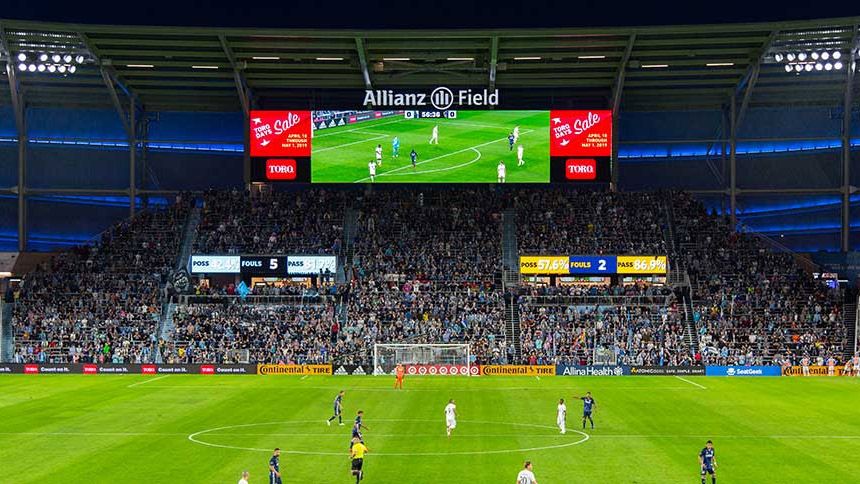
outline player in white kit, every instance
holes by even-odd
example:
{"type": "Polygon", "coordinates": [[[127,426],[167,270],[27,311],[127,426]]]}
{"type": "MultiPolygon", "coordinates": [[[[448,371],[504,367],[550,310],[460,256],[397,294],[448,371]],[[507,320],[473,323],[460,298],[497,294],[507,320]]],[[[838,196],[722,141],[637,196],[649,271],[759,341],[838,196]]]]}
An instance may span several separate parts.
{"type": "Polygon", "coordinates": [[[433,129],[432,130],[432,134],[429,143],[432,144],[437,144],[438,146],[438,125],[434,125],[433,129]]]}
{"type": "Polygon", "coordinates": [[[561,435],[566,433],[566,407],[564,399],[560,399],[557,408],[557,426],[559,427],[561,435]]]}
{"type": "Polygon", "coordinates": [[[446,426],[447,437],[450,438],[452,432],[456,427],[456,419],[457,415],[455,402],[454,399],[451,399],[445,408],[446,426]]]}
{"type": "Polygon", "coordinates": [[[375,152],[376,158],[376,162],[378,166],[381,166],[383,161],[383,150],[381,144],[380,144],[376,147],[375,152]]]}
{"type": "Polygon", "coordinates": [[[518,145],[517,152],[518,166],[523,166],[524,164],[523,156],[524,148],[522,145],[518,145]]]}
{"type": "Polygon", "coordinates": [[[516,143],[517,142],[520,135],[520,133],[519,126],[515,126],[513,130],[514,143],[516,143]]]}
{"type": "Polygon", "coordinates": [[[532,470],[532,465],[531,461],[526,461],[524,464],[524,468],[518,473],[516,484],[538,484],[534,474],[532,470]]]}
{"type": "Polygon", "coordinates": [[[369,176],[372,183],[375,182],[376,170],[377,166],[376,162],[372,160],[372,161],[368,163],[369,172],[369,176]]]}
{"type": "Polygon", "coordinates": [[[506,168],[502,159],[497,166],[497,175],[498,183],[505,183],[506,173],[506,168]]]}

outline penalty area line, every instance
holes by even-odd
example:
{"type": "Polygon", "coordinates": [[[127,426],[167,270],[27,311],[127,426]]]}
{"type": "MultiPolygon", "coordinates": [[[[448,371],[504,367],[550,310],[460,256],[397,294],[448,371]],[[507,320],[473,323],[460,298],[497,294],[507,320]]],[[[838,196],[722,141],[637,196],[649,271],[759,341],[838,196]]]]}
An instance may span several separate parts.
{"type": "Polygon", "coordinates": [[[701,389],[708,389],[704,386],[684,378],[676,375],[675,377],[678,379],[687,383],[695,386],[701,389]]]}
{"type": "Polygon", "coordinates": [[[139,382],[132,384],[128,385],[127,388],[130,388],[145,384],[164,379],[170,376],[171,375],[164,375],[159,377],[158,377],[139,382]]]}

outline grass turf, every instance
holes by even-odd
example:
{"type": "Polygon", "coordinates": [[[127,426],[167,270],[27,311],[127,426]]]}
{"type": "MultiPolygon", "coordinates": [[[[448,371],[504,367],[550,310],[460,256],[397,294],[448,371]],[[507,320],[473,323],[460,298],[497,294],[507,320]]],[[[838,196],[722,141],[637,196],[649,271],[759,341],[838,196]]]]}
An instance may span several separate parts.
{"type": "Polygon", "coordinates": [[[496,183],[498,160],[504,160],[507,167],[506,183],[545,183],[549,181],[549,111],[459,111],[457,119],[406,119],[402,116],[385,118],[316,131],[312,143],[312,183],[340,183],[369,182],[368,163],[375,158],[375,148],[380,143],[384,151],[382,166],[377,168],[376,182],[403,183],[409,182],[430,183],[496,183]],[[523,144],[525,166],[517,167],[516,146],[510,151],[507,136],[517,124],[521,127],[518,144],[523,144]],[[392,158],[392,142],[394,135],[401,139],[399,158],[392,158]],[[429,144],[433,125],[439,123],[439,144],[429,144]],[[409,153],[414,148],[418,154],[416,167],[412,168],[409,153]]]}
{"type": "Polygon", "coordinates": [[[366,440],[371,452],[366,459],[366,483],[512,483],[524,460],[532,460],[539,483],[637,483],[698,482],[697,454],[708,438],[715,440],[719,482],[780,483],[856,482],[860,468],[860,415],[855,411],[860,378],[687,378],[688,382],[672,377],[547,377],[540,379],[521,377],[407,377],[404,391],[391,390],[392,377],[161,376],[134,376],[5,375],[0,378],[0,482],[133,482],[236,483],[242,470],[251,471],[251,483],[267,482],[267,461],[275,445],[286,450],[280,462],[285,483],[349,483],[347,451],[351,419],[357,409],[365,410],[366,440]],[[568,428],[579,429],[580,404],[571,398],[588,390],[594,393],[596,430],[586,429],[589,439],[573,431],[560,436],[554,426],[557,398],[568,398],[568,428]],[[345,427],[325,426],[336,391],[345,388],[345,427]],[[451,441],[445,438],[443,409],[449,398],[456,398],[460,423],[451,441]],[[200,442],[260,451],[208,446],[188,440],[193,433],[200,442]],[[331,453],[335,455],[289,454],[293,451],[331,453]]]}

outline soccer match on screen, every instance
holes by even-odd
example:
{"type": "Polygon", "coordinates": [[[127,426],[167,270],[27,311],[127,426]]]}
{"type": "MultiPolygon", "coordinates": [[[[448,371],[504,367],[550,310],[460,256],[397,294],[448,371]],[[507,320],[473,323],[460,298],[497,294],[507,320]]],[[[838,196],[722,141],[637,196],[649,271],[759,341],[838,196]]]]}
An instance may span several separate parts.
{"type": "Polygon", "coordinates": [[[380,2],[113,3],[9,0],[0,14],[0,484],[211,484],[860,484],[860,90],[855,76],[860,55],[860,9],[849,2],[799,9],[733,0],[712,3],[442,2],[384,8],[380,2]]]}

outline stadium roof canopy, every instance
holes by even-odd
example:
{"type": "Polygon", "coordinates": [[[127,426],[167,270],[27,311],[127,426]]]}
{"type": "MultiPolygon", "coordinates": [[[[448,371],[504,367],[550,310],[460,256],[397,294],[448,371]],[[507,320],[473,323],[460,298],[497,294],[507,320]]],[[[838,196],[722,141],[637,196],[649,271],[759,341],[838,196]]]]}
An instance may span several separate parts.
{"type": "MultiPolygon", "coordinates": [[[[710,109],[725,106],[735,93],[742,97],[749,86],[755,86],[747,100],[748,106],[841,105],[849,72],[857,55],[857,17],[825,20],[738,24],[602,28],[495,30],[321,30],[115,26],[0,20],[0,54],[13,70],[27,105],[86,107],[115,105],[112,88],[123,91],[149,110],[239,110],[245,102],[263,107],[287,106],[342,107],[355,104],[355,89],[420,88],[438,85],[475,88],[496,87],[519,99],[547,105],[546,99],[620,106],[627,110],[710,109]],[[57,51],[84,55],[86,59],[73,76],[19,70],[18,55],[57,51]],[[787,53],[840,52],[841,69],[817,70],[809,56],[799,71],[786,72],[787,53]],[[613,87],[622,86],[619,97],[613,87]]],[[[1,73],[0,104],[10,104],[9,73],[1,73]]]]}

